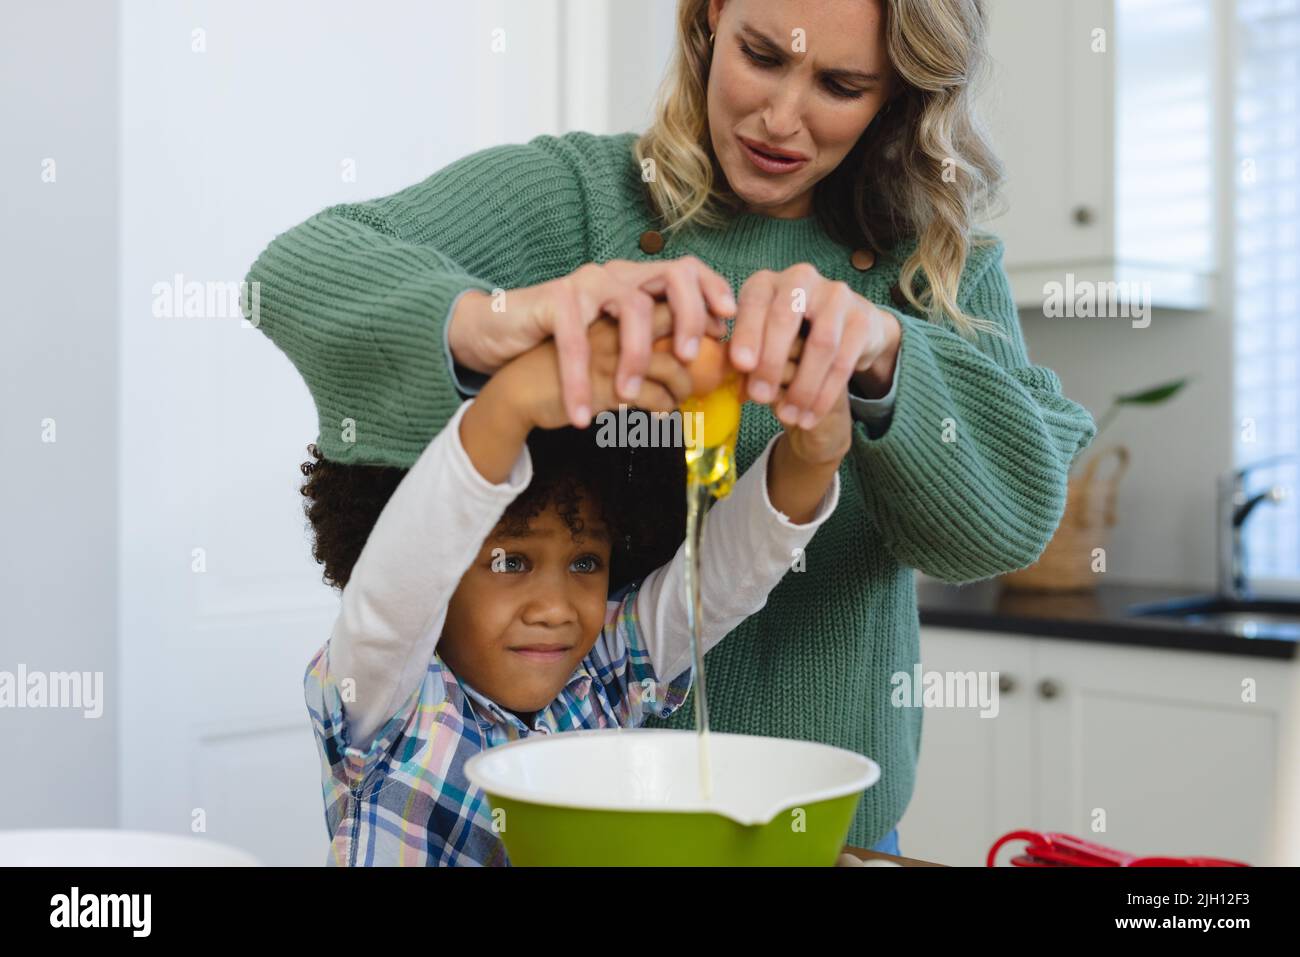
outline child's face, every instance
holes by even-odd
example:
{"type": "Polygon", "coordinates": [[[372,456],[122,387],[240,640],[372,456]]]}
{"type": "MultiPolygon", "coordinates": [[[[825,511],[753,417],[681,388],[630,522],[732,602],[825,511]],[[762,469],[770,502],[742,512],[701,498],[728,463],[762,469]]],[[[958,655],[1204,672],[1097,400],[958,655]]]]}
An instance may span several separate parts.
{"type": "Polygon", "coordinates": [[[504,708],[517,712],[534,712],[549,704],[564,686],[583,657],[590,651],[604,623],[608,593],[611,544],[609,532],[584,495],[579,502],[584,532],[576,539],[552,503],[531,520],[526,536],[506,537],[497,529],[490,535],[452,596],[438,652],[454,673],[504,708]]]}

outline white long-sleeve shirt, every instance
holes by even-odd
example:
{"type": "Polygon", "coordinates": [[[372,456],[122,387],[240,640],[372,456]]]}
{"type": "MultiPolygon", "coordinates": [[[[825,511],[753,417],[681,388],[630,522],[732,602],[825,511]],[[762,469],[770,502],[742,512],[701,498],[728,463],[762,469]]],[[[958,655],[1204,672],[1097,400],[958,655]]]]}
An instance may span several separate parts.
{"type": "MultiPolygon", "coordinates": [[[[341,608],[328,643],[329,670],[336,679],[351,678],[355,700],[346,707],[350,745],[362,749],[409,698],[424,678],[440,639],[451,595],[507,507],[532,479],[532,458],[524,445],[505,482],[493,485],[475,469],[461,441],[459,425],[472,399],[465,401],[400,482],[379,516],[342,594],[341,608]]],[[[706,651],[766,602],[768,594],[791,568],[793,558],[837,507],[840,483],[838,473],[809,523],[796,525],[771,505],[766,486],[767,461],[776,436],[736,483],[730,496],[718,502],[707,513],[701,544],[701,635],[706,651]]],[[[685,543],[671,561],[650,573],[633,596],[634,609],[655,673],[665,682],[692,666],[684,583],[685,543]]],[[[611,604],[608,620],[617,619],[620,611],[611,604]]]]}

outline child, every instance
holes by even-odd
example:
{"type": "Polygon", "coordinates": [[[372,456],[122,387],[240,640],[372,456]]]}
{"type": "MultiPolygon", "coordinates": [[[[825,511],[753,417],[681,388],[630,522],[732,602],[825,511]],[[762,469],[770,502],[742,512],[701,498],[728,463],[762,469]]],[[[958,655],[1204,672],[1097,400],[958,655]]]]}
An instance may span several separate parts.
{"type": "MultiPolygon", "coordinates": [[[[609,592],[611,556],[628,511],[644,503],[617,499],[598,453],[590,451],[592,433],[566,428],[554,342],[548,340],[497,371],[476,397],[463,403],[391,492],[352,566],[327,569],[343,587],[340,612],[330,637],[308,665],[304,688],[321,755],[331,864],[507,865],[485,795],[464,777],[463,762],[484,748],[531,734],[639,724],[649,711],[668,716],[684,702],[693,676],[684,594],[684,551],[612,596],[609,592]],[[535,452],[567,450],[568,475],[534,473],[535,452]]],[[[706,651],[762,605],[839,500],[838,467],[851,439],[847,394],[813,431],[790,429],[774,438],[723,500],[710,509],[701,544],[702,640],[706,651]]],[[[619,349],[617,326],[604,318],[589,327],[594,410],[618,409],[612,376],[619,349]]],[[[667,413],[692,391],[690,375],[669,353],[655,353],[637,406],[667,413]]],[[[681,521],[671,531],[680,543],[681,521]]]]}

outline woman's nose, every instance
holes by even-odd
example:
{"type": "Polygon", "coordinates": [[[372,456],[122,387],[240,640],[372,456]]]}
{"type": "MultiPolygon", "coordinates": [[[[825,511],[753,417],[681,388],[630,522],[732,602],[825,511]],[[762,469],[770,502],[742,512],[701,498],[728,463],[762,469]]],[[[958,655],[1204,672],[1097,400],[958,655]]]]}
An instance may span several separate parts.
{"type": "Polygon", "coordinates": [[[791,137],[801,128],[801,94],[793,84],[789,84],[774,94],[762,117],[766,132],[774,146],[791,137]]]}

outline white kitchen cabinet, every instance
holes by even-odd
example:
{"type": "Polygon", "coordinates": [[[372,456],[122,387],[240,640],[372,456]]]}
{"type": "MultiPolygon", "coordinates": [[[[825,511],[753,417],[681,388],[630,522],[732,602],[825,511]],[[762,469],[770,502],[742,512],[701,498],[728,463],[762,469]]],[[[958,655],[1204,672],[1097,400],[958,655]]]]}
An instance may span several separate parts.
{"type": "Polygon", "coordinates": [[[981,718],[977,710],[925,710],[916,792],[899,828],[904,854],[949,864],[982,866],[989,846],[1001,833],[1021,827],[1064,832],[1131,852],[1220,856],[1268,864],[1280,775],[1290,761],[1284,725],[1294,710],[1295,663],[1272,659],[923,626],[920,647],[924,671],[1000,671],[1004,682],[996,718],[981,718]],[[1242,700],[1248,682],[1255,700],[1242,700]]]}
{"type": "Polygon", "coordinates": [[[1060,283],[1065,292],[1112,283],[1121,300],[1132,302],[1146,282],[1151,306],[1198,310],[1213,304],[1216,258],[1214,251],[1216,74],[1227,53],[1215,24],[1214,0],[1051,0],[988,0],[989,46],[994,68],[982,102],[997,153],[1007,167],[1006,212],[986,225],[1006,242],[1005,262],[1018,306],[1042,310],[1047,283],[1060,283]]]}
{"type": "Polygon", "coordinates": [[[981,717],[978,709],[926,709],[923,715],[921,754],[914,793],[900,826],[900,850],[907,856],[948,864],[981,864],[994,837],[1024,824],[1032,815],[1030,762],[1025,757],[1032,752],[1032,703],[1025,691],[1032,672],[1032,643],[1018,637],[984,632],[953,632],[922,628],[922,668],[958,672],[996,670],[1010,689],[1000,692],[997,717],[981,717]]]}

